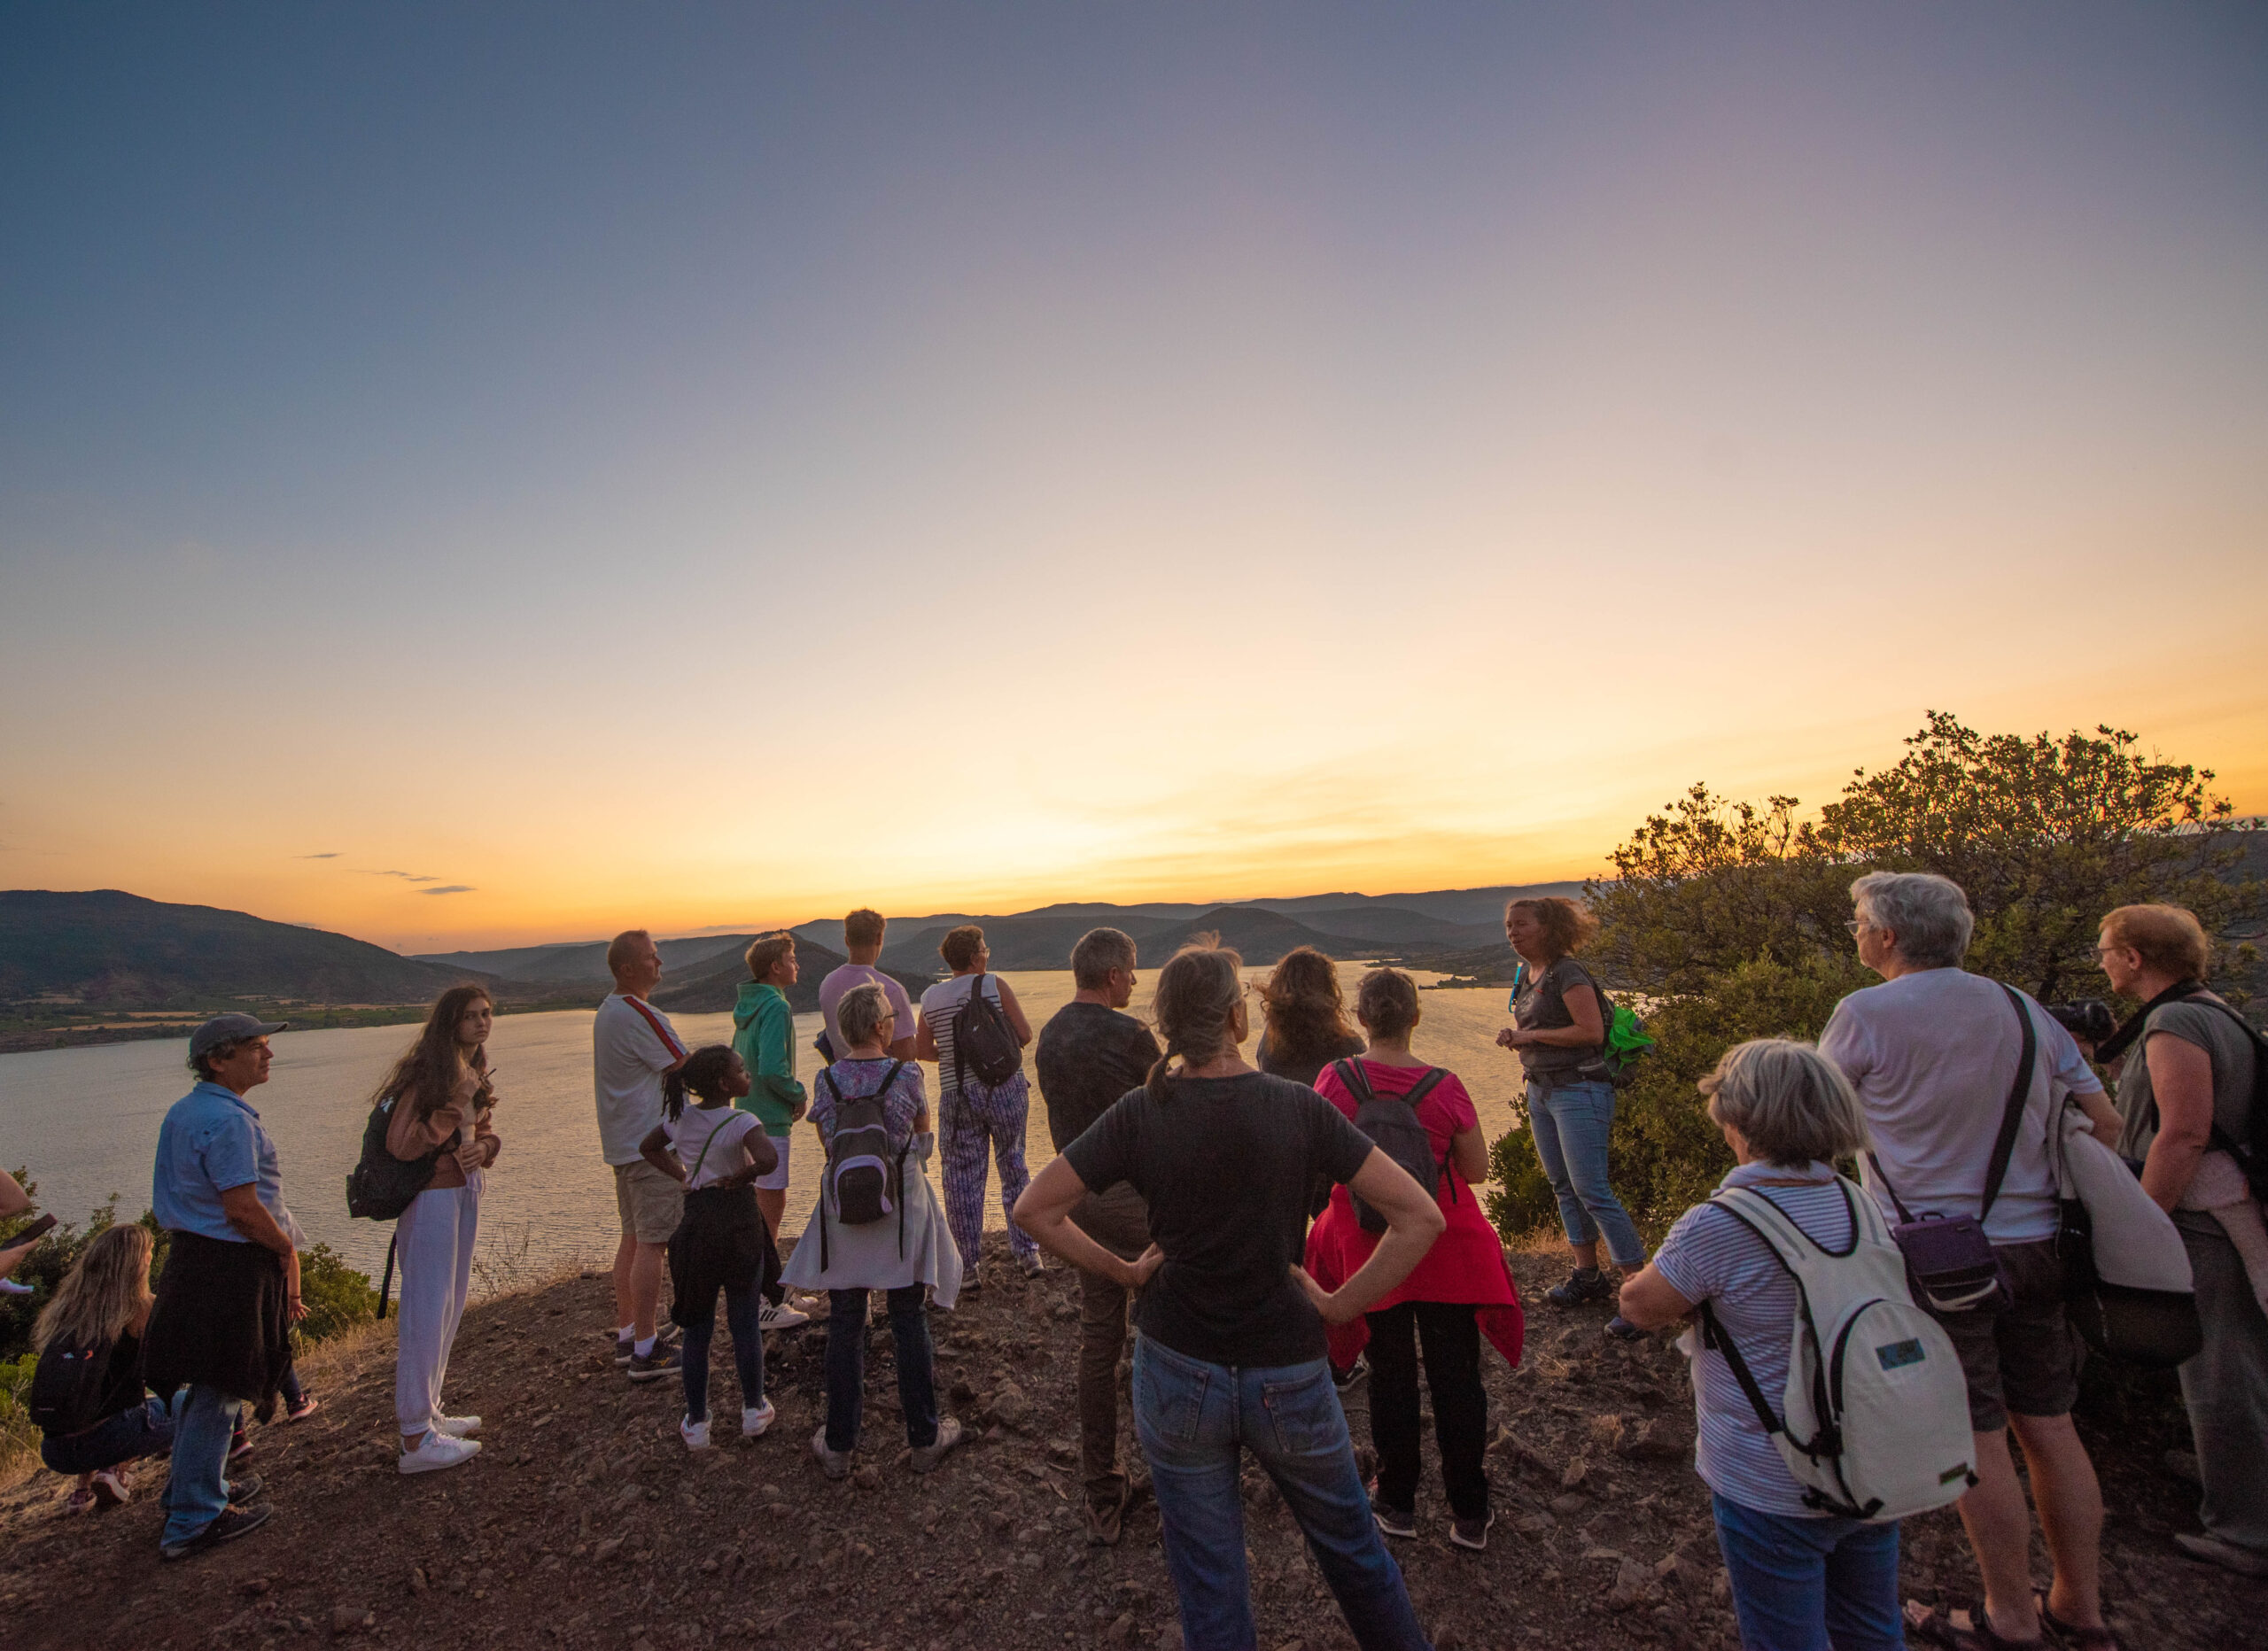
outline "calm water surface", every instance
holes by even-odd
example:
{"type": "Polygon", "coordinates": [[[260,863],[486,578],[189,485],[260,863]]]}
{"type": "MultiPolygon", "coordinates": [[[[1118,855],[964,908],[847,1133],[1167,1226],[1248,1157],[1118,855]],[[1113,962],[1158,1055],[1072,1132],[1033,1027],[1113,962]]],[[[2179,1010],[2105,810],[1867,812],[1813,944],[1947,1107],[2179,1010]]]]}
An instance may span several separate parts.
{"type": "MultiPolygon", "coordinates": [[[[610,1260],[617,1233],[610,1172],[600,1159],[591,1075],[590,1010],[499,1017],[488,1048],[500,1103],[494,1123],[506,1145],[484,1195],[478,1285],[491,1289],[570,1261],[610,1260]]],[[[130,1219],[148,1205],[156,1135],[166,1109],[190,1088],[185,1040],[161,1040],[0,1056],[0,1166],[26,1166],[37,1183],[39,1206],[74,1222],[115,1194],[120,1214],[130,1219]]],[[[277,1034],[270,1081],[249,1097],[278,1144],[288,1200],[311,1241],[328,1243],[376,1278],[392,1227],[347,1217],[343,1181],[356,1159],[370,1091],[416,1031],[398,1026],[277,1034]]],[[[1511,1126],[1519,1086],[1516,1057],[1494,1046],[1495,1030],[1507,1022],[1503,988],[1425,991],[1414,1049],[1420,1057],[1456,1070],[1473,1095],[1484,1129],[1492,1139],[1511,1126]]],[[[786,1230],[798,1231],[815,1198],[821,1159],[814,1130],[797,1127],[786,1230]]],[[[1068,971],[1007,974],[1036,1029],[1073,995],[1068,971]]],[[[672,1017],[687,1047],[731,1040],[729,1013],[672,1017]]],[[[1036,1082],[1026,1148],[1033,1171],[1055,1156],[1036,1082]]],[[[811,1047],[820,1018],[796,1017],[799,1076],[809,1085],[819,1064],[811,1047]]],[[[1146,1016],[1150,971],[1146,969],[1131,1012],[1146,1016]]],[[[1004,1226],[996,1185],[986,1224],[1004,1226]]],[[[1360,966],[1343,965],[1342,977],[1350,1000],[1360,966]]],[[[922,1068],[934,1103],[936,1068],[922,1068]]]]}

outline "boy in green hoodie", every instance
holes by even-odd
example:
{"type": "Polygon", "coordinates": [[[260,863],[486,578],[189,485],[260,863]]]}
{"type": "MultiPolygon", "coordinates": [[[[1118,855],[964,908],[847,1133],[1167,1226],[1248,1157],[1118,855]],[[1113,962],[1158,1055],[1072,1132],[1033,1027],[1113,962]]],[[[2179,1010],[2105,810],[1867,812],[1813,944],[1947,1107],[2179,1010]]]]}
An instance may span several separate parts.
{"type": "Polygon", "coordinates": [[[776,1246],[778,1230],[784,1215],[792,1125],[807,1112],[807,1095],[796,1076],[792,1012],[783,989],[798,982],[798,967],[793,934],[781,931],[758,937],[744,953],[751,979],[742,983],[734,1012],[734,1048],[753,1079],[750,1093],[734,1104],[759,1118],[779,1156],[776,1169],[756,1182],[756,1198],[765,1221],[766,1252],[761,1327],[765,1329],[795,1328],[807,1322],[809,1316],[787,1304],[776,1246]]]}

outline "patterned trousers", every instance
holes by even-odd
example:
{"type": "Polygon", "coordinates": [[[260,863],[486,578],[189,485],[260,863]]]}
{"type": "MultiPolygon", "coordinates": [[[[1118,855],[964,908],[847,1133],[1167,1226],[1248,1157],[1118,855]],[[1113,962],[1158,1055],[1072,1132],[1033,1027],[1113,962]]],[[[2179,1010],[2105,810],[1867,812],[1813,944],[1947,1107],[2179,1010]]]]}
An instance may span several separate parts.
{"type": "MultiPolygon", "coordinates": [[[[948,1222],[967,1277],[977,1276],[987,1177],[987,1143],[998,1169],[1002,1210],[1007,1215],[1029,1181],[1024,1155],[1029,1092],[1028,1078],[1021,1072],[996,1089],[971,1080],[964,1089],[945,1089],[941,1097],[939,1141],[942,1176],[948,1222]]],[[[1011,1216],[1006,1228],[1012,1252],[1020,1262],[1028,1263],[1038,1255],[1036,1242],[1014,1224],[1011,1216]]]]}

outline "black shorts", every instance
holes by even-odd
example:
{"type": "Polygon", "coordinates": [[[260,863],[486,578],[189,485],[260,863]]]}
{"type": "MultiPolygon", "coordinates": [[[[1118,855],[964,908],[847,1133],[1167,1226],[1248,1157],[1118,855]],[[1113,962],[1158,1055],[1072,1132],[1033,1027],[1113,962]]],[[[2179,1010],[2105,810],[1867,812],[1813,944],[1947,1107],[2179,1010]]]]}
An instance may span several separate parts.
{"type": "Polygon", "coordinates": [[[2012,1299],[1996,1309],[1933,1314],[1951,1338],[1966,1379],[1972,1431],[1995,1432],[2008,1426],[2009,1415],[2051,1417],[2067,1415],[2076,1405],[2081,1345],[2064,1313],[2063,1272],[2051,1239],[2028,1243],[1994,1246],[2012,1299]]]}

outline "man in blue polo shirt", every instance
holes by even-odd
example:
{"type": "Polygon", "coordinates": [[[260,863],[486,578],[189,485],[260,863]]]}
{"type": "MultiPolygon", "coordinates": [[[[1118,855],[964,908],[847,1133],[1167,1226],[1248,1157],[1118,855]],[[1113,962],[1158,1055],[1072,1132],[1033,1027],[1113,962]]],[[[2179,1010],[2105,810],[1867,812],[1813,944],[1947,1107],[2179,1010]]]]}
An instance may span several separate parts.
{"type": "Polygon", "coordinates": [[[228,1480],[225,1465],[241,1405],[251,1402],[267,1415],[289,1359],[288,1325],[307,1314],[300,1298],[299,1230],[284,1200],[276,1149],[245,1095],[268,1079],[271,1056],[267,1038],[284,1027],[231,1013],[206,1021],[191,1035],[190,1066],[201,1081],[168,1110],[161,1127],[153,1176],[152,1209],[172,1240],[144,1338],[145,1368],[151,1387],[167,1395],[182,1386],[159,1554],[170,1562],[247,1533],[268,1520],[272,1506],[253,1500],[261,1486],[256,1476],[228,1480]]]}

